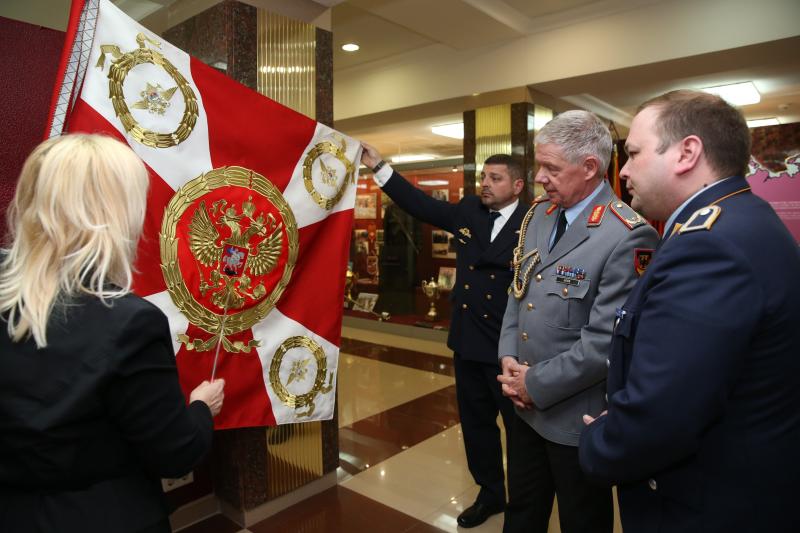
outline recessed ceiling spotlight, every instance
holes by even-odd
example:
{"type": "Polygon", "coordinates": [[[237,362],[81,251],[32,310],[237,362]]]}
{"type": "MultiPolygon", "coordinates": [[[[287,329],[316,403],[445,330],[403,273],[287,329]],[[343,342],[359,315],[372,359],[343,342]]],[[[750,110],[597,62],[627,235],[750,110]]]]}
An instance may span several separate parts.
{"type": "Polygon", "coordinates": [[[752,81],[705,88],[701,89],[708,93],[718,95],[732,105],[737,106],[741,106],[755,104],[760,102],[761,98],[760,94],[756,88],[752,81]]]}
{"type": "Polygon", "coordinates": [[[360,46],[354,43],[347,43],[341,46],[342,50],[349,52],[354,52],[359,50],[360,46]]]}

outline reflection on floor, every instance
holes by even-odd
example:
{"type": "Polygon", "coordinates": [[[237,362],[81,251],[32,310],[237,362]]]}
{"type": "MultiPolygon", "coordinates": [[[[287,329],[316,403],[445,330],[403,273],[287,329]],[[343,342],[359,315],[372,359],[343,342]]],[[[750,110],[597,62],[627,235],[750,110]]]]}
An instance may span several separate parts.
{"type": "MultiPolygon", "coordinates": [[[[245,530],[220,515],[185,529],[181,533],[295,533],[358,533],[378,530],[382,533],[423,533],[467,531],[457,528],[456,516],[474,501],[478,491],[467,469],[456,403],[452,359],[445,346],[429,341],[345,329],[341,349],[338,382],[340,441],[340,466],[337,486],[289,508],[245,530]]],[[[503,519],[502,514],[494,516],[481,526],[469,530],[478,533],[502,532],[503,519]]],[[[559,532],[557,512],[554,508],[549,531],[559,532]]],[[[621,531],[616,519],[615,532],[621,531]]]]}

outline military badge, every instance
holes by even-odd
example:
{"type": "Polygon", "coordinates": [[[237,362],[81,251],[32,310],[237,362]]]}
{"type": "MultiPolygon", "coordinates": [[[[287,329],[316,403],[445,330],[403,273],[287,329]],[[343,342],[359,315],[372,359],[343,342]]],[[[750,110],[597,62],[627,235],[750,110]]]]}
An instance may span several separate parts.
{"type": "Polygon", "coordinates": [[[645,219],[624,202],[612,200],[608,205],[612,213],[629,229],[634,229],[646,223],[645,219]]]}
{"type": "Polygon", "coordinates": [[[709,205],[694,212],[686,222],[685,224],[675,230],[680,234],[701,230],[710,230],[722,211],[721,207],[717,205],[709,205]]]}
{"type": "Polygon", "coordinates": [[[558,265],[556,268],[556,282],[559,283],[568,285],[579,286],[584,279],[586,279],[586,270],[582,268],[578,268],[566,265],[558,265]]]}
{"type": "Polygon", "coordinates": [[[460,234],[467,238],[472,238],[471,233],[469,229],[465,227],[463,227],[458,230],[460,234]]]}
{"type": "Polygon", "coordinates": [[[209,334],[193,338],[183,333],[177,338],[188,350],[209,351],[218,343],[228,352],[247,352],[260,344],[256,338],[245,342],[231,338],[255,325],[271,311],[291,278],[299,248],[297,225],[289,205],[274,185],[261,175],[241,167],[223,167],[201,175],[180,188],[165,209],[160,238],[162,272],[167,289],[174,303],[193,325],[209,334]]]}
{"type": "Polygon", "coordinates": [[[549,215],[553,212],[558,208],[558,205],[553,203],[548,207],[548,208],[545,213],[547,214],[545,215],[549,215]]]}
{"type": "Polygon", "coordinates": [[[606,205],[596,205],[593,209],[588,219],[587,223],[587,227],[595,227],[600,225],[602,221],[606,209],[606,205]]]}
{"type": "Polygon", "coordinates": [[[652,258],[654,251],[653,249],[634,248],[634,265],[636,273],[640,276],[644,273],[652,258]]]}

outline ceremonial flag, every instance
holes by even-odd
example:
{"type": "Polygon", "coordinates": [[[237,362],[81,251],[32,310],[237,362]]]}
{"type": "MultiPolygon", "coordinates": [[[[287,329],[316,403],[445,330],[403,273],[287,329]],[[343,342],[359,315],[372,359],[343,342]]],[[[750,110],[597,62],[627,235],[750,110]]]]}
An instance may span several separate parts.
{"type": "Polygon", "coordinates": [[[360,144],[243,86],[186,54],[135,22],[107,0],[74,0],[48,127],[50,137],[65,132],[103,132],[128,143],[149,167],[151,182],[144,232],[139,246],[134,291],[162,309],[169,319],[181,382],[185,395],[211,375],[217,349],[220,353],[214,374],[226,380],[226,402],[215,422],[218,429],[279,424],[331,418],[333,414],[346,267],[351,232],[360,144]]]}

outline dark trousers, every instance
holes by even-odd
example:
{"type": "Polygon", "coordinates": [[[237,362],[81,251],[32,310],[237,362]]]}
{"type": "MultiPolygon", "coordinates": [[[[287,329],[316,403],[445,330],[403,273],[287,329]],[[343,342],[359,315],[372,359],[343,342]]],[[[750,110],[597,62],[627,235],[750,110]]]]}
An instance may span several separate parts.
{"type": "Polygon", "coordinates": [[[509,504],[505,512],[504,533],[547,533],[554,497],[557,496],[561,533],[611,533],[613,526],[613,502],[611,490],[608,486],[595,485],[588,481],[579,466],[577,447],[562,445],[545,440],[520,417],[515,416],[511,435],[514,441],[509,448],[509,504]]]}
{"type": "Polygon", "coordinates": [[[456,353],[454,359],[457,398],[468,467],[475,481],[481,487],[476,501],[492,506],[504,506],[506,501],[502,449],[500,431],[496,421],[499,411],[505,424],[507,448],[511,445],[510,436],[512,422],[516,418],[511,401],[502,395],[500,384],[496,377],[501,373],[499,364],[488,364],[464,359],[456,353]]]}

